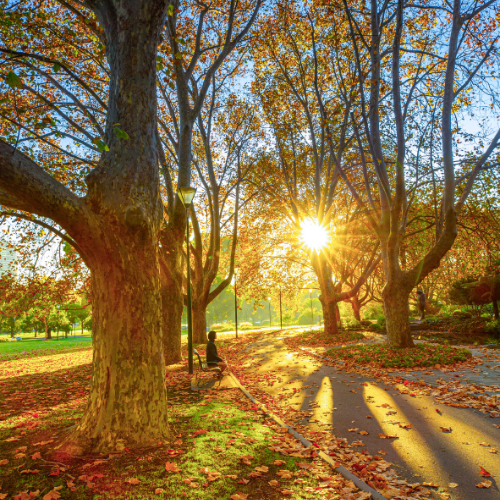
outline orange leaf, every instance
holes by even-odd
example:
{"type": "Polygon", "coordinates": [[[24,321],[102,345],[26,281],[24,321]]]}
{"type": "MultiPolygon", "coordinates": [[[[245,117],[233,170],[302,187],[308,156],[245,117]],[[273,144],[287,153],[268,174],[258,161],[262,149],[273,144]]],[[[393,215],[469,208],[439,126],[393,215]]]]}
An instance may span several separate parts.
{"type": "Polygon", "coordinates": [[[488,480],[486,480],[476,485],[477,488],[490,488],[492,484],[492,482],[488,480]]]}
{"type": "Polygon", "coordinates": [[[36,452],[36,453],[31,456],[31,457],[33,460],[40,459],[42,458],[39,452],[36,452]]]}
{"type": "Polygon", "coordinates": [[[3,465],[9,464],[7,463],[10,462],[6,459],[4,460],[0,460],[0,466],[3,465]]]}
{"type": "Polygon", "coordinates": [[[450,427],[441,427],[439,428],[443,431],[441,432],[451,432],[452,430],[452,428],[450,427]]]}
{"type": "Polygon", "coordinates": [[[52,490],[43,497],[43,500],[58,500],[61,496],[58,491],[54,490],[52,490]]]}
{"type": "Polygon", "coordinates": [[[175,473],[181,472],[180,471],[177,464],[176,463],[166,462],[165,467],[166,471],[169,471],[175,473]]]}
{"type": "Polygon", "coordinates": [[[166,491],[161,488],[156,488],[154,493],[157,494],[165,493],[163,492],[166,491]]]}
{"type": "Polygon", "coordinates": [[[249,495],[239,492],[230,496],[231,500],[247,500],[248,496],[249,495]]]}
{"type": "Polygon", "coordinates": [[[130,479],[126,481],[124,481],[132,485],[136,485],[142,482],[138,479],[136,478],[132,478],[130,479]]]}

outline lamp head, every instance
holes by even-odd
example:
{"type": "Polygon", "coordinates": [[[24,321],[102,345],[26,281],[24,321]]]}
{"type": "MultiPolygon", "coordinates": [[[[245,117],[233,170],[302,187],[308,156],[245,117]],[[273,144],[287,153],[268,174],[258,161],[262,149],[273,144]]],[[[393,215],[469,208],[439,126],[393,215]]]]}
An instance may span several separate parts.
{"type": "Polygon", "coordinates": [[[271,297],[269,295],[267,299],[269,300],[267,301],[271,301],[271,297]]]}
{"type": "Polygon", "coordinates": [[[187,186],[187,187],[178,188],[177,193],[181,201],[186,208],[187,208],[191,205],[196,192],[196,188],[191,187],[187,186]]]}

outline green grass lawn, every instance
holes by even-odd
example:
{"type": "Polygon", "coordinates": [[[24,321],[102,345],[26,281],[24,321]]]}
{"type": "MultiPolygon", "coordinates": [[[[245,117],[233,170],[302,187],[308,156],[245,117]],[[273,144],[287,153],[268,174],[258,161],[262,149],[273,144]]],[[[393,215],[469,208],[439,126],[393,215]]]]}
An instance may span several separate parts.
{"type": "Polygon", "coordinates": [[[79,336],[74,338],[63,338],[47,340],[40,339],[26,340],[15,342],[0,342],[0,362],[28,356],[32,356],[53,354],[57,352],[71,350],[78,350],[82,348],[86,348],[92,346],[92,339],[90,336],[86,337],[79,336]]]}

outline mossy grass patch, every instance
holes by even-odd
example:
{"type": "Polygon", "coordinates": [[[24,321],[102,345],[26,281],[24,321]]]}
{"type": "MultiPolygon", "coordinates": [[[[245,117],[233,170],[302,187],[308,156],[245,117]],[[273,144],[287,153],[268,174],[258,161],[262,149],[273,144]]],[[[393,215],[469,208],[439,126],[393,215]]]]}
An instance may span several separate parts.
{"type": "Polygon", "coordinates": [[[384,344],[367,345],[359,344],[353,346],[349,346],[339,349],[331,349],[326,352],[326,355],[336,360],[340,360],[352,365],[363,366],[368,366],[376,368],[421,368],[430,367],[436,365],[451,365],[465,362],[473,356],[470,351],[466,349],[447,346],[423,344],[417,344],[414,348],[394,349],[384,344]]]}
{"type": "Polygon", "coordinates": [[[301,332],[294,336],[288,337],[285,339],[285,343],[292,348],[307,347],[317,347],[341,345],[359,341],[365,338],[363,334],[358,332],[346,330],[340,330],[337,335],[331,335],[325,334],[323,329],[312,329],[301,332]]]}

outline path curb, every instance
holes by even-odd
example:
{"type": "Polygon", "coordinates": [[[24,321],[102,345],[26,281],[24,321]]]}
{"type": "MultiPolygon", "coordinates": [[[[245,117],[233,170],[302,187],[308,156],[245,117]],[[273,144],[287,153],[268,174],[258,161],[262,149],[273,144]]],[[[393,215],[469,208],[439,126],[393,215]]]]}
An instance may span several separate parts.
{"type": "MultiPolygon", "coordinates": [[[[335,466],[335,461],[329,456],[322,451],[318,451],[318,456],[332,467],[335,471],[339,473],[347,479],[352,481],[358,489],[370,493],[374,500],[389,500],[381,494],[344,467],[342,466],[335,466]]],[[[294,435],[304,446],[309,447],[314,446],[312,443],[284,422],[250,394],[247,389],[243,386],[232,372],[227,373],[232,379],[236,386],[255,404],[266,414],[282,427],[287,428],[289,433],[294,435]]]]}

